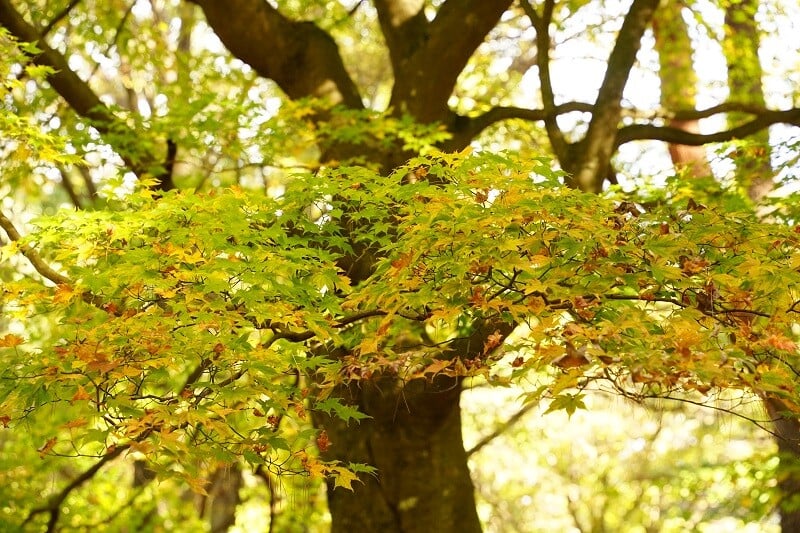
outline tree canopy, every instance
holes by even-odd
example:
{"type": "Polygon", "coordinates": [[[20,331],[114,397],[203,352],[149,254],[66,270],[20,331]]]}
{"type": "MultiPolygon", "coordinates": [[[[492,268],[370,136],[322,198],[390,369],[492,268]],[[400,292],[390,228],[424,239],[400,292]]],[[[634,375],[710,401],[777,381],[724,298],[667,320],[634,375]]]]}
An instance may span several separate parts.
{"type": "Polygon", "coordinates": [[[279,487],[295,478],[324,479],[332,531],[480,531],[461,428],[460,396],[466,383],[517,388],[524,402],[573,415],[599,390],[638,402],[669,399],[719,407],[719,398],[735,398],[728,409],[774,435],[783,458],[775,478],[783,491],[782,524],[787,532],[800,521],[793,458],[800,454],[798,351],[800,296],[800,233],[793,196],[775,190],[797,178],[797,56],[770,64],[768,28],[780,35],[797,29],[791,2],[631,2],[526,0],[192,1],[0,0],[0,66],[4,87],[0,150],[2,315],[0,325],[0,446],[21,458],[0,461],[0,523],[12,529],[168,529],[208,519],[213,532],[232,527],[250,478],[263,480],[270,497],[269,529],[297,527],[276,522],[279,487]],[[113,471],[119,495],[95,496],[103,472],[113,471]],[[743,393],[764,400],[766,415],[735,407],[743,393]],[[195,492],[195,509],[180,503],[182,486],[195,492]],[[728,69],[724,81],[705,77],[720,64],[728,69]],[[712,60],[703,55],[711,42],[720,51],[712,60]],[[176,486],[170,495],[151,481],[176,486]]]}

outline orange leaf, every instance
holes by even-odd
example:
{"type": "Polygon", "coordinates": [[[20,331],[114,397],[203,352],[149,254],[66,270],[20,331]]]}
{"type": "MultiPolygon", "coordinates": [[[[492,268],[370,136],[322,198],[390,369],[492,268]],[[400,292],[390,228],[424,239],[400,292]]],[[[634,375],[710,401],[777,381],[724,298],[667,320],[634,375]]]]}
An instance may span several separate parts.
{"type": "Polygon", "coordinates": [[[84,418],[78,418],[80,419],[73,420],[62,425],[62,427],[66,429],[70,429],[74,428],[81,427],[87,424],[87,420],[84,418]]]}
{"type": "Polygon", "coordinates": [[[72,396],[71,401],[87,400],[91,398],[91,397],[83,387],[84,386],[79,386],[78,391],[72,396]]]}
{"type": "Polygon", "coordinates": [[[44,458],[47,453],[50,452],[57,442],[57,438],[53,437],[48,440],[41,446],[36,450],[39,454],[40,458],[44,458]]]}
{"type": "Polygon", "coordinates": [[[326,452],[329,448],[331,443],[326,431],[324,430],[316,437],[316,445],[320,452],[326,452]]]}
{"type": "Polygon", "coordinates": [[[399,270],[409,265],[413,256],[412,252],[409,252],[402,255],[398,258],[392,261],[391,265],[394,269],[399,270]]]}
{"type": "Polygon", "coordinates": [[[0,338],[0,348],[7,347],[15,347],[20,345],[24,343],[24,339],[17,335],[12,334],[8,334],[0,338]]]}
{"type": "Polygon", "coordinates": [[[489,335],[484,345],[483,351],[484,355],[487,354],[502,344],[503,340],[503,335],[499,331],[495,331],[495,332],[489,335]]]}
{"type": "Polygon", "coordinates": [[[59,284],[57,287],[53,297],[53,303],[68,303],[79,293],[74,288],[66,284],[59,284]]]}
{"type": "Polygon", "coordinates": [[[430,374],[437,374],[442,371],[446,368],[451,365],[452,361],[450,360],[437,360],[431,364],[426,367],[423,372],[423,375],[430,374]]]}

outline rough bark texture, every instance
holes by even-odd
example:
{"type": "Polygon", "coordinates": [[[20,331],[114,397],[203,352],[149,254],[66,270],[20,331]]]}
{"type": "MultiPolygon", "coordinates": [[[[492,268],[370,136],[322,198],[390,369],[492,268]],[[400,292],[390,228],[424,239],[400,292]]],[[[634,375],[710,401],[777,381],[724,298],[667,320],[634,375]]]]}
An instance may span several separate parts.
{"type": "Polygon", "coordinates": [[[325,428],[332,443],[324,458],[371,464],[379,469],[377,476],[362,476],[363,484],[356,484],[353,492],[329,486],[328,497],[333,533],[379,531],[383,533],[422,533],[437,532],[468,533],[481,531],[475,507],[474,490],[466,464],[467,456],[463,445],[459,402],[461,386],[455,379],[441,377],[428,384],[420,379],[403,386],[393,377],[363,382],[341,391],[343,396],[355,403],[373,418],[349,425],[338,419],[322,416],[316,421],[325,428]]]}
{"type": "MultiPolygon", "coordinates": [[[[332,533],[377,531],[391,533],[469,533],[482,531],[475,506],[474,491],[462,438],[460,409],[461,379],[440,375],[431,380],[419,379],[405,383],[393,375],[385,375],[339,387],[338,395],[350,404],[355,405],[372,418],[349,424],[321,413],[315,413],[315,423],[327,432],[332,445],[322,456],[326,459],[369,464],[379,469],[376,476],[360,476],[364,484],[355,484],[353,492],[328,486],[328,500],[332,518],[332,533]]],[[[493,333],[505,338],[514,328],[513,324],[498,322],[476,322],[470,335],[453,341],[443,348],[442,357],[468,360],[482,355],[484,339],[493,333]]],[[[332,357],[342,357],[343,350],[333,350],[332,357]]]]}

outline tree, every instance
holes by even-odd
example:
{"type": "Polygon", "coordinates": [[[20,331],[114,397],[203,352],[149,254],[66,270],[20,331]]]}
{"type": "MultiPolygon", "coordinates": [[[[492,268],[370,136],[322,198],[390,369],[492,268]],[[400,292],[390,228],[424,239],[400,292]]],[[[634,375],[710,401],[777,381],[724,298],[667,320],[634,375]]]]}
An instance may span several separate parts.
{"type": "Polygon", "coordinates": [[[705,110],[678,109],[654,118],[623,107],[623,96],[643,39],[659,9],[657,0],[635,0],[619,18],[595,102],[558,102],[551,73],[553,35],[602,3],[447,0],[441,3],[381,0],[367,3],[216,1],[119,4],[116,12],[90,2],[0,2],[5,47],[15,52],[4,62],[12,119],[2,124],[15,140],[7,149],[8,182],[16,187],[38,164],[59,170],[66,191],[84,168],[85,194],[72,190],[81,208],[110,162],[139,179],[136,184],[112,178],[104,208],[38,222],[34,236],[23,240],[10,216],[0,219],[10,241],[47,283],[15,275],[3,298],[20,316],[51,316],[55,330],[5,334],[3,408],[12,432],[54,402],[65,419],[41,447],[41,455],[73,453],[96,458],[42,506],[19,511],[27,523],[46,517],[49,531],[58,526],[63,502],[107,464],[124,455],[140,453],[158,475],[180,476],[201,492],[210,471],[241,459],[255,470],[297,470],[327,478],[333,531],[479,531],[460,426],[459,395],[468,375],[504,382],[494,369],[504,342],[525,343],[532,355],[511,364],[515,381],[541,371],[551,378],[528,398],[571,412],[583,405],[581,388],[601,378],[628,397],[669,396],[679,390],[748,389],[777,395],[794,411],[794,322],[797,236],[788,225],[758,223],[749,215],[705,208],[694,200],[676,210],[641,213],[632,204],[595,196],[616,179],[614,156],[621,145],[648,139],[695,146],[747,137],[777,123],[800,124],[800,111],[729,101],[705,110]],[[458,113],[450,105],[461,74],[482,56],[487,35],[504,30],[532,30],[541,108],[505,105],[500,98],[486,97],[477,113],[458,113]],[[521,158],[486,152],[470,155],[469,144],[490,127],[513,118],[541,124],[563,174],[529,152],[521,158]],[[369,40],[364,62],[387,56],[392,80],[346,66],[342,41],[369,40]],[[659,124],[663,117],[688,121],[735,111],[746,115],[730,128],[705,135],[659,124]],[[206,24],[231,55],[199,47],[190,29],[206,24]],[[584,134],[564,130],[558,118],[574,111],[590,116],[584,134]],[[281,112],[266,117],[262,108],[277,97],[264,78],[280,88],[281,112]],[[378,103],[388,82],[391,88],[384,109],[367,108],[364,93],[378,103]],[[523,323],[531,330],[521,341],[509,336],[523,323]],[[247,192],[253,182],[282,194],[247,192]],[[88,64],[112,61],[96,75],[88,64]],[[146,50],[155,50],[162,62],[150,62],[146,50]],[[317,430],[302,427],[309,412],[317,430]],[[289,166],[292,173],[264,171],[289,166]]]}
{"type": "MultiPolygon", "coordinates": [[[[695,108],[698,85],[697,75],[693,63],[693,46],[687,25],[683,18],[683,4],[674,2],[663,6],[653,24],[654,37],[659,59],[659,70],[661,93],[661,105],[665,109],[695,108]]],[[[671,159],[677,171],[685,170],[689,175],[697,177],[708,177],[712,173],[706,159],[704,146],[689,146],[671,143],[669,149],[671,159]]],[[[695,133],[700,133],[699,119],[682,120],[673,118],[669,122],[669,126],[695,133]]]]}

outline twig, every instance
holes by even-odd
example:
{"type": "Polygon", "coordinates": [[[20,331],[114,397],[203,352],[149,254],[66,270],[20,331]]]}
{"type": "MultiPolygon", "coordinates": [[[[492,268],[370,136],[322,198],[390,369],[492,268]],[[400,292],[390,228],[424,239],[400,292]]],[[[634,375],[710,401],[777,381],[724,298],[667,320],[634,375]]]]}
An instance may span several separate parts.
{"type": "Polygon", "coordinates": [[[129,445],[120,445],[113,448],[96,463],[85,471],[62,489],[60,492],[53,496],[46,505],[32,509],[25,520],[22,524],[23,527],[31,521],[35,516],[44,513],[50,513],[50,518],[46,528],[47,533],[51,533],[55,531],[60,514],[60,507],[62,504],[71,493],[93,477],[104,465],[120,456],[125,451],[131,446],[129,445]]]}
{"type": "Polygon", "coordinates": [[[482,438],[466,452],[468,457],[477,452],[509,429],[515,424],[531,410],[538,405],[536,402],[530,402],[526,404],[506,421],[498,426],[495,430],[482,438]]]}
{"type": "Polygon", "coordinates": [[[67,17],[74,7],[82,1],[80,0],[71,0],[71,2],[54,17],[47,25],[42,28],[41,32],[41,38],[44,39],[55,26],[62,20],[67,17]]]}

